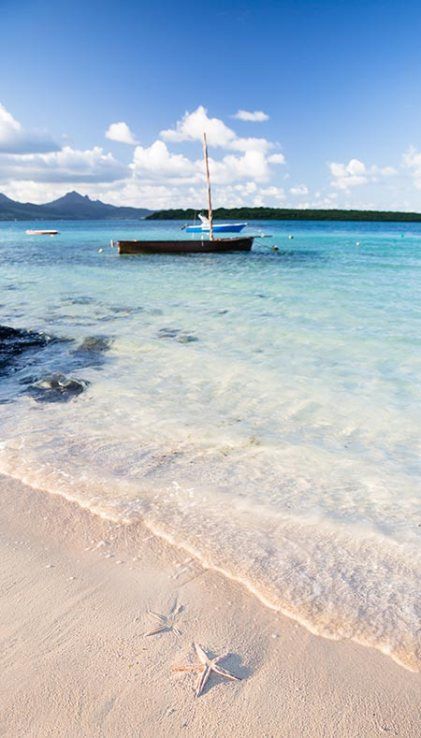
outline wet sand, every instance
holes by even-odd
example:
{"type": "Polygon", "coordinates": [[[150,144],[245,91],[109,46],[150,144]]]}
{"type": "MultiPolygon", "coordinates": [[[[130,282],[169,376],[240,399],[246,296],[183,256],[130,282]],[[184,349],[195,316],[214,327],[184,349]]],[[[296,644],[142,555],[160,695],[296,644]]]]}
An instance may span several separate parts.
{"type": "Polygon", "coordinates": [[[27,487],[7,477],[0,477],[0,668],[0,735],[9,737],[89,737],[240,736],[268,738],[418,736],[421,679],[378,652],[349,642],[334,642],[314,636],[293,621],[264,607],[240,586],[214,571],[205,570],[183,552],[154,537],[143,525],[119,526],[100,519],[71,502],[27,487]],[[195,661],[192,645],[195,641],[214,654],[230,653],[221,665],[243,679],[237,683],[211,675],[201,697],[194,696],[198,673],[178,672],[176,668],[195,661]],[[175,601],[183,608],[176,622],[181,635],[171,631],[148,637],[144,635],[156,625],[147,610],[168,614],[175,601]]]}

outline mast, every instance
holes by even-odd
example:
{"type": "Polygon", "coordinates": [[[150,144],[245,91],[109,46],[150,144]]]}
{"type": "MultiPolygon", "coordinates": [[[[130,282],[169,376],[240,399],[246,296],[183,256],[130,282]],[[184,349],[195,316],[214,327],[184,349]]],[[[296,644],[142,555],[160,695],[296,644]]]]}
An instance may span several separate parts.
{"type": "Polygon", "coordinates": [[[213,216],[212,209],[211,188],[209,167],[207,142],[206,131],[203,134],[203,150],[205,163],[206,177],[207,181],[208,203],[208,212],[209,228],[210,240],[213,240],[213,216]]]}

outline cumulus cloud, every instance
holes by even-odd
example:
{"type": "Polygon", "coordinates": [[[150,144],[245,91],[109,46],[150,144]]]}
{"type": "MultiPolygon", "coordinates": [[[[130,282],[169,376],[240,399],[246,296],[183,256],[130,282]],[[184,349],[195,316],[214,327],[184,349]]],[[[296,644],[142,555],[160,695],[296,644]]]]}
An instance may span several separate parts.
{"type": "Polygon", "coordinates": [[[194,112],[186,112],[182,119],[176,123],[175,128],[162,130],[159,136],[166,141],[176,143],[190,141],[202,141],[204,132],[206,132],[207,139],[209,146],[241,151],[253,150],[266,151],[274,147],[272,143],[263,138],[244,138],[240,137],[220,119],[210,117],[207,110],[204,106],[200,105],[194,112]]]}
{"type": "MultiPolygon", "coordinates": [[[[88,183],[77,189],[93,198],[117,205],[129,205],[154,209],[181,207],[192,207],[199,210],[207,206],[206,190],[202,182],[200,187],[197,183],[181,186],[177,183],[146,182],[142,179],[129,178],[109,183],[88,183]]],[[[253,180],[229,184],[215,184],[213,188],[213,198],[215,207],[221,206],[228,207],[281,205],[284,201],[284,194],[282,188],[269,185],[260,185],[253,180]]],[[[45,183],[29,181],[15,181],[3,189],[8,196],[21,201],[29,201],[39,203],[51,201],[69,191],[69,184],[59,183],[45,183]]]]}
{"type": "MultiPolygon", "coordinates": [[[[171,153],[163,141],[157,140],[149,147],[136,146],[133,161],[130,166],[133,172],[134,176],[141,177],[146,181],[176,181],[180,184],[193,183],[204,183],[204,165],[202,157],[191,160],[184,155],[171,153]]],[[[209,166],[213,184],[225,184],[248,179],[254,179],[259,182],[266,181],[271,177],[272,166],[284,163],[284,158],[282,154],[267,157],[264,151],[250,149],[239,155],[228,153],[219,160],[209,156],[209,166]]]]}
{"type": "Polygon", "coordinates": [[[271,165],[281,164],[284,162],[284,158],[274,160],[271,161],[272,157],[266,157],[264,152],[256,150],[250,150],[245,152],[242,156],[236,156],[232,154],[228,154],[220,160],[210,159],[210,166],[212,181],[219,183],[228,183],[236,180],[249,179],[254,179],[260,182],[267,181],[271,175],[271,165]]]}
{"type": "Polygon", "coordinates": [[[247,111],[240,108],[233,117],[239,120],[249,122],[264,122],[269,120],[269,115],[261,111],[247,111]]]}
{"type": "Polygon", "coordinates": [[[18,122],[6,108],[0,102],[0,153],[20,154],[23,153],[48,152],[55,151],[61,147],[46,133],[30,131],[25,130],[20,122],[18,122]]]}
{"type": "Polygon", "coordinates": [[[221,205],[262,204],[277,204],[285,199],[284,190],[272,183],[277,168],[285,163],[285,156],[266,138],[241,137],[221,120],[209,116],[206,108],[200,106],[191,113],[186,113],[174,127],[162,132],[159,138],[147,147],[138,144],[128,125],[122,121],[110,124],[106,132],[107,139],[134,145],[132,160],[127,166],[98,145],[88,149],[79,149],[69,145],[47,151],[17,146],[17,136],[28,136],[9,112],[2,108],[0,122],[0,142],[8,141],[8,148],[0,154],[0,189],[13,197],[39,202],[53,199],[71,188],[78,188],[92,197],[119,204],[130,204],[152,208],[190,205],[200,207],[205,204],[204,167],[200,146],[194,146],[195,156],[190,156],[174,151],[174,145],[183,142],[200,142],[205,129],[211,149],[209,161],[215,202],[221,205]],[[9,146],[14,135],[14,147],[9,146]]]}
{"type": "Polygon", "coordinates": [[[421,189],[421,153],[416,148],[412,146],[404,153],[403,158],[403,164],[406,169],[408,169],[413,179],[414,184],[417,189],[421,189]]]}
{"type": "Polygon", "coordinates": [[[257,138],[253,137],[245,138],[239,138],[234,139],[227,148],[237,151],[241,151],[245,152],[249,150],[253,150],[257,151],[266,152],[273,148],[273,143],[263,138],[257,138]]]}
{"type": "Polygon", "coordinates": [[[108,182],[123,178],[130,172],[127,167],[119,162],[109,153],[105,153],[101,147],[96,147],[86,150],[78,150],[65,145],[60,151],[36,154],[10,154],[1,156],[1,180],[29,180],[41,182],[70,182],[74,183],[93,182],[108,182]]]}
{"type": "Polygon", "coordinates": [[[186,112],[182,119],[176,123],[175,128],[161,131],[160,135],[165,141],[174,142],[193,141],[202,140],[204,131],[206,132],[208,144],[214,147],[223,147],[228,148],[236,138],[235,132],[231,129],[221,120],[217,118],[210,118],[206,108],[201,105],[192,113],[186,112]]]}
{"type": "Polygon", "coordinates": [[[113,141],[130,145],[136,145],[137,141],[134,135],[130,129],[127,123],[122,121],[120,122],[112,123],[108,128],[105,134],[106,138],[113,141]]]}
{"type": "Polygon", "coordinates": [[[357,159],[352,159],[346,164],[333,162],[328,165],[333,179],[331,185],[337,188],[344,190],[362,185],[368,182],[366,167],[364,163],[357,159]]]}
{"type": "Polygon", "coordinates": [[[283,154],[281,153],[276,153],[278,154],[273,154],[269,156],[267,160],[269,164],[284,164],[285,162],[285,158],[283,154]]]}
{"type": "Polygon", "coordinates": [[[310,192],[308,188],[305,184],[301,184],[291,187],[289,190],[290,193],[295,196],[302,196],[306,195],[310,192]]]}
{"type": "Polygon", "coordinates": [[[381,167],[374,165],[368,167],[361,161],[357,159],[352,159],[346,164],[333,162],[328,165],[330,172],[333,177],[331,184],[335,188],[343,190],[348,190],[372,182],[377,182],[380,178],[389,177],[397,173],[395,169],[389,166],[381,167]]]}
{"type": "MultiPolygon", "coordinates": [[[[131,204],[137,206],[149,207],[153,209],[184,207],[188,206],[198,209],[206,208],[207,204],[206,191],[203,185],[192,184],[181,187],[177,184],[160,184],[152,182],[147,183],[140,179],[133,179],[113,184],[109,187],[95,187],[94,195],[105,201],[115,204],[131,204]]],[[[260,185],[253,180],[243,182],[228,184],[214,184],[213,189],[213,198],[214,206],[235,207],[247,206],[276,205],[283,203],[285,195],[281,187],[260,185]]],[[[93,186],[91,189],[85,188],[88,194],[93,190],[93,186]]]]}
{"type": "Polygon", "coordinates": [[[135,148],[133,160],[130,167],[135,175],[143,175],[145,178],[155,180],[175,179],[181,181],[190,180],[195,177],[197,170],[197,165],[181,154],[176,154],[170,153],[164,141],[156,140],[151,146],[147,147],[138,146],[135,148]]]}

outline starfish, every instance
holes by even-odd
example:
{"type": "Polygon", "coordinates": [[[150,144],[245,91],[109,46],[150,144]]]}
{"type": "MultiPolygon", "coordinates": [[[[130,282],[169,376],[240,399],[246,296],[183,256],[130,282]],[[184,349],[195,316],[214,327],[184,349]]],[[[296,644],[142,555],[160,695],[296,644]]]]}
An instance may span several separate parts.
{"type": "Polygon", "coordinates": [[[176,622],[183,609],[183,605],[177,606],[177,602],[176,600],[168,615],[163,615],[152,611],[148,611],[149,616],[155,620],[159,624],[152,630],[144,635],[149,636],[157,635],[164,632],[172,632],[179,636],[182,634],[176,625],[176,622]]]}
{"type": "Polygon", "coordinates": [[[217,656],[211,658],[208,654],[198,643],[194,643],[193,645],[200,663],[197,665],[191,664],[179,667],[175,667],[175,671],[198,671],[200,674],[195,693],[197,698],[201,695],[208,680],[212,672],[213,672],[225,678],[236,681],[240,681],[241,678],[232,674],[221,666],[220,666],[219,662],[226,658],[228,654],[217,656]]]}

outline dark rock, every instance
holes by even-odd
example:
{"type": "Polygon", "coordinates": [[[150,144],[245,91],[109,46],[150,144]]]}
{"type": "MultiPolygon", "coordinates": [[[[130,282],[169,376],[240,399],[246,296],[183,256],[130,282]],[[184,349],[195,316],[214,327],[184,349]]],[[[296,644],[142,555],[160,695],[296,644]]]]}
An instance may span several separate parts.
{"type": "Polygon", "coordinates": [[[87,381],[72,377],[67,377],[59,372],[45,377],[31,385],[28,390],[32,397],[38,402],[65,402],[70,400],[82,393],[86,389],[89,384],[87,381]]]}
{"type": "Polygon", "coordinates": [[[113,313],[118,314],[122,314],[126,315],[136,313],[142,312],[143,308],[140,306],[133,307],[117,306],[110,306],[110,309],[113,313]]]}
{"type": "Polygon", "coordinates": [[[73,296],[62,298],[62,303],[64,304],[81,305],[86,305],[91,304],[94,302],[94,298],[93,298],[89,296],[85,296],[81,295],[83,296],[73,296]]]}
{"type": "Polygon", "coordinates": [[[31,350],[43,348],[53,340],[51,337],[44,333],[28,331],[21,329],[17,329],[7,326],[0,326],[0,371],[6,367],[11,362],[25,352],[31,350]]]}
{"type": "Polygon", "coordinates": [[[158,331],[158,337],[163,339],[170,338],[176,338],[180,332],[180,330],[181,329],[165,327],[167,328],[163,328],[158,331]]]}
{"type": "Polygon", "coordinates": [[[189,334],[183,333],[180,329],[167,327],[169,328],[161,328],[158,333],[158,338],[163,339],[175,339],[177,342],[186,344],[187,343],[195,342],[199,340],[196,336],[189,334]]]}
{"type": "Polygon", "coordinates": [[[185,344],[193,342],[197,342],[199,340],[196,336],[192,335],[185,334],[181,334],[176,338],[177,342],[185,344]]]}
{"type": "Polygon", "coordinates": [[[80,345],[76,350],[77,353],[84,353],[88,354],[108,351],[112,342],[108,338],[101,336],[89,336],[84,339],[80,345]]]}

